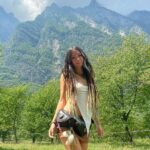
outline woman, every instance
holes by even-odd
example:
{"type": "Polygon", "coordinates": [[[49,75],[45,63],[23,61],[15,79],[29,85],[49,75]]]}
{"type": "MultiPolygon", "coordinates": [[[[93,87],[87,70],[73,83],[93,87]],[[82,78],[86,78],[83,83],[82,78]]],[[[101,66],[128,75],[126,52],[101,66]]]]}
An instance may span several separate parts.
{"type": "Polygon", "coordinates": [[[75,114],[77,116],[82,117],[84,121],[86,126],[87,134],[82,137],[78,136],[75,132],[73,132],[74,136],[74,140],[73,141],[70,145],[66,143],[67,137],[63,135],[64,129],[60,130],[59,131],[59,136],[66,149],[67,150],[87,150],[88,146],[89,135],[89,131],[91,124],[91,120],[93,120],[96,126],[97,132],[100,137],[103,133],[103,130],[98,119],[97,112],[98,105],[97,92],[94,80],[94,75],[92,67],[86,55],[81,48],[77,47],[73,47],[67,52],[65,60],[65,64],[60,78],[60,99],[58,103],[54,117],[53,117],[51,125],[49,131],[49,137],[54,136],[54,134],[56,127],[56,120],[57,112],[62,109],[71,114],[75,114]]]}

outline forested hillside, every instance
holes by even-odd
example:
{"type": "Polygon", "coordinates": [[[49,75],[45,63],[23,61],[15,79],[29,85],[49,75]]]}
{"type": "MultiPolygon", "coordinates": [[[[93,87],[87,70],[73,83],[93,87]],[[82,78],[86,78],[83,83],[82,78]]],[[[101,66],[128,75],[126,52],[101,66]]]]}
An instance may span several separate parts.
{"type": "Polygon", "coordinates": [[[150,11],[136,11],[132,12],[132,13],[128,15],[128,17],[141,27],[143,28],[146,33],[150,34],[150,11]]]}
{"type": "Polygon", "coordinates": [[[99,55],[104,54],[108,49],[114,51],[116,47],[120,45],[123,37],[131,33],[142,34],[143,29],[130,19],[117,13],[105,8],[101,6],[94,0],[92,0],[90,4],[83,8],[79,8],[75,9],[68,7],[58,7],[55,3],[45,9],[46,10],[33,21],[29,21],[24,23],[21,23],[16,29],[11,40],[8,43],[4,49],[4,61],[2,69],[1,69],[3,73],[0,74],[1,79],[5,85],[8,79],[10,84],[12,79],[12,83],[17,82],[33,82],[42,84],[46,83],[50,79],[56,78],[58,77],[63,64],[64,53],[68,50],[69,47],[75,46],[79,46],[85,50],[90,55],[91,53],[99,55]]]}

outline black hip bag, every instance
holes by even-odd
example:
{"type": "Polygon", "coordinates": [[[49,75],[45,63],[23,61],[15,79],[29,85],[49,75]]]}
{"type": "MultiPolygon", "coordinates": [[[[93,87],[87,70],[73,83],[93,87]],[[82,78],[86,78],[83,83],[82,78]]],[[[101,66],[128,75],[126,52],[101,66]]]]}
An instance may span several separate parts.
{"type": "Polygon", "coordinates": [[[85,123],[83,119],[84,118],[78,117],[76,117],[71,115],[67,112],[64,110],[60,110],[57,114],[56,118],[57,126],[61,128],[63,127],[66,128],[72,128],[77,135],[82,137],[83,136],[86,134],[87,134],[86,124],[85,123]]]}

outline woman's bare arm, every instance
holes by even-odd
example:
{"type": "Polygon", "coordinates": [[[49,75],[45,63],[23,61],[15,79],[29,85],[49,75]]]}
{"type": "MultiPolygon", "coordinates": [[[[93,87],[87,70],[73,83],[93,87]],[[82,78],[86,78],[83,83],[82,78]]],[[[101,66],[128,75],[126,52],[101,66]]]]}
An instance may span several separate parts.
{"type": "Polygon", "coordinates": [[[53,122],[57,122],[56,121],[57,112],[61,109],[63,109],[66,104],[66,86],[65,79],[63,74],[61,74],[60,81],[60,95],[59,102],[58,102],[54,116],[52,120],[52,124],[53,122]]]}
{"type": "Polygon", "coordinates": [[[97,132],[99,136],[102,136],[104,133],[102,126],[97,114],[94,116],[93,115],[93,119],[96,127],[97,132]]]}

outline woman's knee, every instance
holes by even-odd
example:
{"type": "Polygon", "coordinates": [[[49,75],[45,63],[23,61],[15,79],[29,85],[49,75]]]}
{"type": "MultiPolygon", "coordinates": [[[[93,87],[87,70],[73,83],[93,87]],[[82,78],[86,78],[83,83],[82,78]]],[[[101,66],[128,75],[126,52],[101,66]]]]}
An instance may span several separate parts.
{"type": "Polygon", "coordinates": [[[72,143],[68,143],[67,139],[68,141],[68,139],[61,134],[60,133],[59,137],[64,146],[65,146],[66,150],[82,150],[82,148],[79,140],[77,136],[76,138],[76,135],[74,135],[74,139],[72,143]]]}
{"type": "Polygon", "coordinates": [[[82,148],[79,140],[78,137],[75,136],[74,142],[73,145],[74,149],[72,150],[82,150],[82,148]]]}

